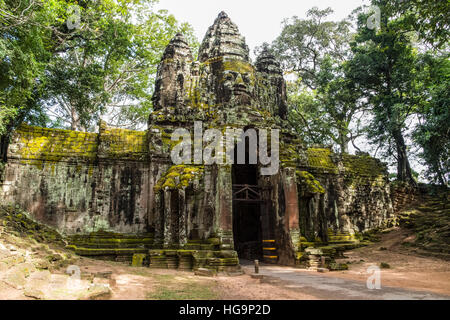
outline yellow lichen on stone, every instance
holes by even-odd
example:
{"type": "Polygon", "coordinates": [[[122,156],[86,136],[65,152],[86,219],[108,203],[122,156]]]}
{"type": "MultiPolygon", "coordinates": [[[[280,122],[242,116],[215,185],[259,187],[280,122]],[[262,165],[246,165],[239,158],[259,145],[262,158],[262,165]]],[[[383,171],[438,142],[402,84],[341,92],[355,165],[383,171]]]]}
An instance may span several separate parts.
{"type": "Polygon", "coordinates": [[[382,166],[377,159],[373,158],[369,156],[359,156],[349,155],[345,154],[347,155],[343,155],[343,163],[347,174],[352,174],[362,176],[377,177],[383,175],[384,171],[382,166]]]}
{"type": "Polygon", "coordinates": [[[182,189],[188,187],[194,180],[199,178],[203,174],[204,168],[203,166],[175,165],[171,167],[159,180],[155,186],[154,189],[155,192],[159,192],[160,190],[171,189],[182,189]]]}
{"type": "Polygon", "coordinates": [[[306,171],[296,171],[297,179],[298,177],[299,182],[305,186],[305,190],[309,193],[313,193],[314,194],[318,193],[322,194],[325,193],[325,190],[318,180],[316,180],[314,176],[310,173],[306,171]]]}
{"type": "Polygon", "coordinates": [[[77,158],[85,160],[93,160],[96,156],[97,147],[96,134],[92,133],[80,132],[67,130],[42,128],[25,125],[22,125],[17,128],[14,135],[16,143],[21,147],[15,152],[13,152],[12,157],[17,157],[27,161],[44,161],[48,163],[56,162],[70,158],[77,158]]]}
{"type": "Polygon", "coordinates": [[[124,158],[141,159],[147,155],[148,151],[147,136],[147,132],[136,131],[124,129],[112,128],[107,128],[101,132],[101,141],[107,145],[107,149],[104,151],[113,158],[124,158]]]}
{"type": "Polygon", "coordinates": [[[223,68],[226,72],[227,70],[237,72],[242,74],[247,73],[251,74],[254,73],[254,69],[252,65],[247,62],[239,60],[228,60],[223,62],[223,68]]]}
{"type": "Polygon", "coordinates": [[[337,168],[336,166],[333,162],[331,158],[332,152],[330,149],[320,148],[311,148],[307,150],[308,162],[309,167],[310,167],[327,171],[337,172],[337,168]]]}
{"type": "MultiPolygon", "coordinates": [[[[15,144],[19,147],[11,153],[11,157],[15,157],[27,162],[31,161],[37,166],[42,167],[44,162],[52,164],[66,160],[79,160],[92,162],[96,160],[99,147],[97,133],[81,132],[68,130],[44,128],[22,125],[15,131],[13,144],[15,144]]],[[[108,128],[103,125],[101,132],[100,142],[103,147],[103,156],[114,158],[141,160],[147,156],[148,152],[147,133],[144,132],[121,129],[108,128]]],[[[81,169],[80,165],[77,165],[77,173],[81,169]]]]}
{"type": "MultiPolygon", "coordinates": [[[[282,141],[281,140],[280,147],[280,160],[283,165],[296,165],[298,160],[299,160],[299,153],[295,145],[287,144],[282,141]]],[[[268,140],[269,142],[269,137],[268,140]]]]}

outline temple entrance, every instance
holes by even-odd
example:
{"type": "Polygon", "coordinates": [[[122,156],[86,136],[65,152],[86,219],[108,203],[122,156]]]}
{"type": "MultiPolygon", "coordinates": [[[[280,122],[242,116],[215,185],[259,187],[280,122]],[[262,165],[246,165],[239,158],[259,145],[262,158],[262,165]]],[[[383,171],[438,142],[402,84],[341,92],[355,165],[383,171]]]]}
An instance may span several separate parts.
{"type": "Polygon", "coordinates": [[[262,259],[263,255],[262,243],[263,243],[261,220],[262,204],[263,200],[258,185],[258,167],[255,165],[233,165],[233,229],[235,248],[240,258],[252,260],[257,259],[262,259]]]}

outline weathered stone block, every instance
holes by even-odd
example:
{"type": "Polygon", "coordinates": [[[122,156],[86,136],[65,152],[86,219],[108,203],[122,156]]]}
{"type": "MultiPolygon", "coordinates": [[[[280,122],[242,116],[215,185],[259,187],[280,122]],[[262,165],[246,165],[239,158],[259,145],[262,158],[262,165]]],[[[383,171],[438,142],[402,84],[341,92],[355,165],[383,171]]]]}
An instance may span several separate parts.
{"type": "Polygon", "coordinates": [[[147,257],[147,255],[145,254],[134,254],[132,258],[132,264],[130,264],[134,267],[143,267],[144,265],[144,261],[147,257]]]}

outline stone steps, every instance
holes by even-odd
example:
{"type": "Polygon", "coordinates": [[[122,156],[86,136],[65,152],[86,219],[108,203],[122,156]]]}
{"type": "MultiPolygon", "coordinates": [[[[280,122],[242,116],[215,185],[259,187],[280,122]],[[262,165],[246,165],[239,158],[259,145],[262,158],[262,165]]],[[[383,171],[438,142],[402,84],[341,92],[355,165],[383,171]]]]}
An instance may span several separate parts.
{"type": "Polygon", "coordinates": [[[276,242],[275,240],[263,240],[263,261],[266,263],[272,264],[276,264],[278,261],[278,251],[277,247],[276,242]]]}
{"type": "Polygon", "coordinates": [[[172,248],[161,248],[164,246],[159,243],[154,243],[153,234],[131,235],[110,233],[108,232],[98,232],[87,235],[77,235],[69,237],[69,244],[66,248],[73,250],[77,255],[86,256],[97,259],[119,261],[129,263],[136,267],[144,267],[168,269],[191,270],[201,268],[206,268],[214,270],[216,272],[231,272],[238,271],[239,261],[236,251],[230,250],[220,250],[220,240],[216,238],[212,238],[207,240],[189,240],[184,246],[175,246],[172,248]]]}
{"type": "Polygon", "coordinates": [[[329,231],[328,234],[329,241],[327,243],[319,242],[310,242],[302,236],[299,248],[300,251],[296,253],[296,263],[299,267],[303,266],[309,269],[316,270],[323,268],[333,270],[344,270],[349,267],[335,263],[335,258],[342,258],[345,251],[368,245],[371,242],[365,241],[361,241],[357,235],[346,232],[337,232],[329,231]]]}

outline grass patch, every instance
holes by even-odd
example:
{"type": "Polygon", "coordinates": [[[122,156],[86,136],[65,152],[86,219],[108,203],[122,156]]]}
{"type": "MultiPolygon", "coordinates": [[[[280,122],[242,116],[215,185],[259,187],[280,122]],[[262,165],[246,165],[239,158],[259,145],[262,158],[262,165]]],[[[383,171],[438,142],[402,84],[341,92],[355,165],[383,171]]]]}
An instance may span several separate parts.
{"type": "Polygon", "coordinates": [[[158,275],[155,278],[163,279],[165,276],[166,280],[159,282],[154,292],[148,292],[146,298],[149,300],[214,300],[219,298],[219,295],[215,287],[214,283],[196,282],[192,280],[184,282],[176,281],[172,281],[175,276],[158,275]]]}
{"type": "Polygon", "coordinates": [[[164,282],[162,283],[169,282],[169,283],[175,281],[176,275],[164,274],[152,274],[152,278],[159,282],[164,282]]]}
{"type": "Polygon", "coordinates": [[[144,276],[149,277],[147,276],[151,275],[148,268],[142,267],[134,269],[133,269],[129,271],[131,273],[135,275],[142,276],[144,276]]]}

